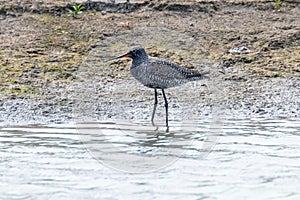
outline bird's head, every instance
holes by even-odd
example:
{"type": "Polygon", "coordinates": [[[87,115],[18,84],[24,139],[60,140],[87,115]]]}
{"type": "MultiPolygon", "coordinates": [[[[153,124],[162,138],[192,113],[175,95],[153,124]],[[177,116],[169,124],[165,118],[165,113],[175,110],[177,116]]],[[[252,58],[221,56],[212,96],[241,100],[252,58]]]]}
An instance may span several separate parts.
{"type": "Polygon", "coordinates": [[[139,47],[134,47],[136,48],[132,48],[131,50],[124,54],[108,59],[107,61],[123,58],[130,58],[134,60],[144,60],[148,58],[148,56],[144,49],[145,48],[139,47]]]}

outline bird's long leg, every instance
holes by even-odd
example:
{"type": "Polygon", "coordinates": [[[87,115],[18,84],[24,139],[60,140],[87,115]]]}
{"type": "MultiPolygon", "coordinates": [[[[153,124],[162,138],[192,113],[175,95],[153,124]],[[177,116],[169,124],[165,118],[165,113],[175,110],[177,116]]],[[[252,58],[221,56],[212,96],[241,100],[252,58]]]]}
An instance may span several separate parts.
{"type": "Polygon", "coordinates": [[[165,94],[164,89],[162,89],[162,93],[164,98],[165,103],[166,117],[166,126],[169,127],[168,124],[168,102],[165,94]]]}
{"type": "Polygon", "coordinates": [[[151,119],[152,125],[155,126],[154,123],[154,117],[156,110],[156,109],[158,102],[157,93],[157,89],[154,89],[154,105],[151,119]]]}

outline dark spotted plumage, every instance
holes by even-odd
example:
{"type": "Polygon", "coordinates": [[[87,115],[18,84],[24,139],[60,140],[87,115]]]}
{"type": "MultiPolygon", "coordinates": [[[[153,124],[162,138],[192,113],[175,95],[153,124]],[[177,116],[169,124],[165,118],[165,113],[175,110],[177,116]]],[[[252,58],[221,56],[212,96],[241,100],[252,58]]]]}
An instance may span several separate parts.
{"type": "Polygon", "coordinates": [[[192,81],[200,80],[206,78],[204,75],[181,66],[169,61],[148,56],[144,49],[140,47],[132,49],[128,52],[119,56],[109,59],[110,60],[121,58],[132,58],[132,63],[130,68],[130,72],[134,78],[135,78],[144,85],[155,90],[155,99],[154,108],[151,121],[154,125],[153,121],[157,103],[157,89],[161,89],[164,97],[166,110],[166,123],[168,127],[168,105],[164,90],[165,89],[176,86],[192,81]]]}

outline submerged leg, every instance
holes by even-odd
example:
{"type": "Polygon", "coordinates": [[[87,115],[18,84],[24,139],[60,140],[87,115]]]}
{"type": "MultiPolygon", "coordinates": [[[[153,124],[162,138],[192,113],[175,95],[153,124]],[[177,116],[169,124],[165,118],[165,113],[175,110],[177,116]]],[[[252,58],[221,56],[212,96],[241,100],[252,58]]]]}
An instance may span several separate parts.
{"type": "Polygon", "coordinates": [[[166,117],[166,126],[169,127],[168,124],[168,102],[165,94],[164,89],[162,89],[162,93],[164,98],[165,103],[166,117]]]}
{"type": "Polygon", "coordinates": [[[154,117],[156,110],[156,109],[158,102],[157,93],[157,89],[154,89],[154,104],[151,120],[153,127],[154,125],[154,117]]]}

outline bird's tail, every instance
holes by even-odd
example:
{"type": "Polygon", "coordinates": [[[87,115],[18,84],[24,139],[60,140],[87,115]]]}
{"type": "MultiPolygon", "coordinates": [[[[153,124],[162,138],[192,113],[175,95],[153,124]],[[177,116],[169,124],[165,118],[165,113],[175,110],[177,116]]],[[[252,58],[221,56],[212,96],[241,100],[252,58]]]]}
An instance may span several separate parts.
{"type": "Polygon", "coordinates": [[[209,78],[209,77],[205,75],[209,73],[205,72],[207,73],[203,73],[195,72],[195,73],[187,75],[186,78],[187,78],[192,81],[196,80],[200,80],[209,78]]]}

